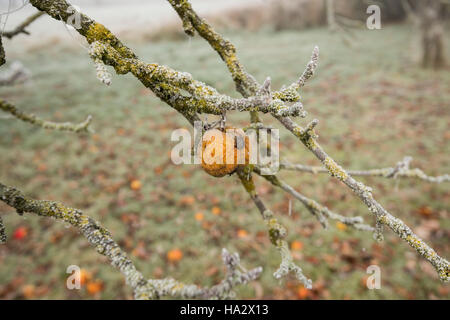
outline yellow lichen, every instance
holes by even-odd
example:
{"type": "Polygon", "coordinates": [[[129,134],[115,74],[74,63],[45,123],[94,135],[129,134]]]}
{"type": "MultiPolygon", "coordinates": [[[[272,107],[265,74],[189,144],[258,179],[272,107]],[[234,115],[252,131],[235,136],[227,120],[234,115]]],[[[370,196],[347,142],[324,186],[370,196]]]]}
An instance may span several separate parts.
{"type": "Polygon", "coordinates": [[[88,43],[92,43],[96,41],[106,42],[110,42],[114,39],[115,39],[114,35],[104,26],[101,24],[97,23],[93,23],[89,28],[86,34],[86,39],[88,43]]]}
{"type": "Polygon", "coordinates": [[[90,44],[97,41],[111,45],[122,57],[127,58],[134,58],[136,57],[132,51],[121,43],[106,27],[96,22],[91,24],[85,35],[86,39],[90,44]]]}
{"type": "Polygon", "coordinates": [[[323,163],[330,173],[333,176],[337,178],[342,181],[345,181],[348,177],[348,175],[345,170],[334,161],[334,160],[327,156],[323,162],[323,163]]]}

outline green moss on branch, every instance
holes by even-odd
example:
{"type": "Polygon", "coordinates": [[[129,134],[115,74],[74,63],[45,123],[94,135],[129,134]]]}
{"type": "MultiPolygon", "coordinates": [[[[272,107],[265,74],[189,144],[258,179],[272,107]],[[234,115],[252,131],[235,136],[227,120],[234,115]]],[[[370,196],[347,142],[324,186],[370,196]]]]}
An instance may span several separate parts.
{"type": "Polygon", "coordinates": [[[1,99],[0,100],[0,110],[4,111],[9,113],[18,119],[41,127],[47,129],[55,130],[60,131],[69,131],[77,133],[86,132],[90,132],[89,126],[92,120],[92,116],[88,116],[86,120],[78,124],[74,124],[69,122],[62,123],[58,123],[44,120],[32,114],[28,114],[19,110],[13,105],[1,99]]]}

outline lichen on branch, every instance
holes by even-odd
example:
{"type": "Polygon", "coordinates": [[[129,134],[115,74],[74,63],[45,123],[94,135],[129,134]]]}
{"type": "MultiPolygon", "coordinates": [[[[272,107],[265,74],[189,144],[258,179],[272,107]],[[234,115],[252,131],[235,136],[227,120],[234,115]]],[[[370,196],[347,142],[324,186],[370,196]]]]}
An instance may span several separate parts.
{"type": "Polygon", "coordinates": [[[314,215],[324,228],[328,227],[328,219],[334,220],[340,222],[344,224],[352,227],[358,230],[367,231],[374,231],[374,228],[364,223],[363,218],[359,216],[353,217],[347,217],[334,212],[330,210],[326,207],[296,191],[295,189],[275,175],[261,175],[259,168],[255,168],[254,172],[260,175],[268,181],[273,185],[280,188],[291,195],[302,203],[308,210],[312,215],[314,215]]]}
{"type": "Polygon", "coordinates": [[[0,34],[0,66],[1,66],[6,63],[5,51],[3,45],[2,41],[2,37],[0,34]]]}
{"type": "MultiPolygon", "coordinates": [[[[234,288],[239,285],[245,284],[258,278],[262,271],[260,267],[244,272],[237,254],[230,254],[225,248],[222,253],[223,261],[227,269],[226,278],[220,283],[210,288],[201,288],[195,285],[190,285],[182,283],[170,278],[164,279],[145,279],[125,253],[113,239],[111,233],[98,222],[86,215],[80,210],[66,206],[59,202],[43,200],[36,200],[28,197],[19,190],[0,183],[0,200],[12,207],[21,215],[25,213],[33,213],[40,216],[52,218],[69,224],[78,230],[99,253],[107,257],[113,267],[117,269],[124,275],[126,282],[133,290],[136,299],[156,299],[166,296],[188,298],[201,298],[206,299],[231,297],[234,288]]],[[[3,224],[0,217],[0,241],[5,240],[3,224]]]]}
{"type": "Polygon", "coordinates": [[[297,280],[301,282],[306,288],[311,289],[312,287],[312,280],[308,278],[304,275],[302,270],[294,261],[287,242],[285,239],[287,235],[287,230],[275,217],[272,211],[267,208],[257,193],[253,179],[250,166],[246,166],[248,167],[240,168],[237,172],[240,180],[243,186],[259,210],[266,225],[271,243],[274,245],[279,252],[281,257],[281,262],[279,267],[273,274],[276,279],[280,279],[292,272],[295,276],[297,280]]]}
{"type": "MultiPolygon", "coordinates": [[[[324,151],[317,141],[318,137],[314,130],[318,123],[317,119],[313,120],[304,128],[295,123],[291,118],[282,116],[272,113],[275,118],[287,129],[303,143],[305,147],[317,157],[331,176],[335,177],[349,187],[363,202],[376,218],[376,232],[381,232],[380,224],[386,225],[433,265],[437,271],[441,280],[449,282],[449,264],[447,260],[437,255],[435,251],[416,236],[404,222],[390,214],[373,198],[371,189],[355,179],[331,157],[324,151]]],[[[203,19],[196,14],[188,0],[168,0],[177,12],[186,25],[192,26],[211,46],[221,57],[227,65],[239,92],[245,96],[249,92],[256,92],[259,87],[253,77],[247,73],[237,57],[235,48],[230,41],[225,39],[219,34],[203,19]]],[[[296,92],[313,76],[318,64],[319,49],[315,47],[310,60],[299,80],[273,97],[289,101],[300,99],[296,92]]],[[[252,122],[256,122],[252,116],[252,122]]]]}
{"type": "MultiPolygon", "coordinates": [[[[77,30],[90,44],[89,52],[96,65],[98,78],[107,85],[111,80],[105,66],[112,66],[118,74],[131,73],[146,87],[153,91],[160,99],[179,112],[192,124],[199,119],[199,113],[222,115],[228,110],[250,111],[252,125],[263,124],[259,119],[258,112],[269,113],[302,142],[306,148],[320,160],[327,172],[350,188],[361,200],[375,217],[375,228],[364,227],[375,232],[378,239],[382,237],[383,226],[387,226],[397,235],[404,240],[435,267],[441,279],[445,281],[449,281],[449,263],[413,233],[405,223],[388,212],[373,197],[371,188],[354,179],[351,172],[347,171],[328,155],[318,143],[316,129],[319,121],[313,120],[303,127],[295,123],[290,116],[306,116],[301,103],[299,91],[313,75],[318,65],[319,50],[315,47],[305,70],[296,82],[275,92],[270,92],[270,80],[261,85],[247,72],[237,56],[235,46],[212,28],[205,20],[199,17],[187,0],[168,0],[182,20],[186,33],[192,36],[197,33],[208,42],[226,64],[238,90],[244,99],[234,99],[220,93],[214,88],[194,79],[191,75],[154,63],[145,63],[102,24],[79,12],[80,26],[77,30]]],[[[145,280],[111,238],[109,233],[96,222],[83,215],[80,211],[66,207],[58,203],[33,200],[25,197],[20,191],[0,184],[0,198],[20,212],[28,211],[47,216],[54,216],[82,229],[83,233],[93,245],[98,246],[99,252],[108,256],[114,266],[123,272],[128,281],[134,289],[136,298],[152,298],[167,293],[183,297],[225,297],[228,289],[239,283],[232,279],[244,279],[244,284],[259,275],[260,269],[253,272],[240,274],[232,267],[239,263],[239,259],[224,253],[224,263],[229,265],[226,279],[213,290],[200,290],[193,286],[183,284],[171,279],[155,280],[145,280]]],[[[241,182],[259,210],[267,226],[270,239],[280,253],[282,260],[279,268],[274,274],[278,279],[292,271],[306,287],[311,288],[311,280],[304,276],[301,269],[294,263],[285,239],[287,231],[279,222],[258,196],[252,176],[252,166],[247,166],[236,171],[241,182]]],[[[335,214],[326,208],[304,196],[276,177],[269,181],[300,200],[324,224],[324,218],[335,219],[354,226],[361,225],[358,217],[348,218],[335,214]]],[[[67,0],[30,0],[32,5],[57,20],[67,21],[73,13],[67,0]]],[[[409,161],[392,169],[385,177],[393,178],[409,174],[430,181],[418,171],[410,172],[409,161]]],[[[5,61],[0,39],[0,63],[5,61]]]]}
{"type": "Polygon", "coordinates": [[[351,189],[356,196],[366,205],[370,212],[375,216],[377,225],[376,232],[380,231],[380,224],[388,226],[397,236],[404,240],[422,256],[433,265],[442,281],[447,282],[450,280],[450,269],[449,262],[445,259],[439,256],[434,250],[415,234],[412,231],[403,221],[395,217],[390,213],[374,199],[371,188],[356,180],[344,169],[340,166],[328,155],[311,135],[305,130],[294,122],[288,117],[278,117],[277,119],[290,131],[320,160],[331,176],[335,177],[351,189]]]}
{"type": "MultiPolygon", "coordinates": [[[[450,181],[450,175],[446,174],[437,176],[430,176],[424,173],[424,171],[418,168],[410,168],[409,166],[412,159],[411,157],[405,157],[402,161],[398,162],[395,167],[389,167],[377,169],[363,170],[347,170],[347,173],[353,176],[366,176],[381,177],[389,179],[408,178],[417,179],[432,183],[441,183],[450,181]]],[[[285,161],[280,163],[280,169],[289,170],[312,173],[312,174],[325,173],[329,173],[328,168],[317,166],[311,166],[300,164],[295,164],[285,161]]]]}
{"type": "Polygon", "coordinates": [[[2,219],[0,216],[0,244],[2,244],[6,243],[7,239],[7,237],[5,227],[2,219]]]}
{"type": "Polygon", "coordinates": [[[274,113],[281,116],[298,116],[302,110],[301,105],[296,105],[289,107],[282,104],[280,100],[273,100],[270,92],[266,91],[262,91],[260,95],[256,95],[248,98],[236,99],[220,93],[214,88],[194,79],[189,73],[177,71],[165,66],[154,63],[145,63],[139,59],[123,57],[116,49],[107,43],[99,41],[91,42],[90,49],[90,54],[97,67],[97,76],[99,80],[108,85],[111,83],[110,77],[105,70],[104,64],[113,66],[118,74],[124,74],[131,73],[145,85],[150,88],[157,85],[167,91],[166,85],[170,85],[174,89],[172,93],[177,98],[185,99],[189,104],[189,108],[200,114],[204,113],[208,114],[221,115],[225,112],[234,110],[241,111],[254,111],[266,113],[274,113]]]}
{"type": "Polygon", "coordinates": [[[29,114],[19,110],[13,105],[1,99],[0,100],[0,110],[4,111],[9,113],[18,119],[46,129],[61,131],[71,131],[76,133],[87,132],[91,132],[89,125],[91,124],[92,118],[89,114],[86,120],[78,124],[74,124],[69,122],[60,123],[44,120],[32,114],[29,114]]]}

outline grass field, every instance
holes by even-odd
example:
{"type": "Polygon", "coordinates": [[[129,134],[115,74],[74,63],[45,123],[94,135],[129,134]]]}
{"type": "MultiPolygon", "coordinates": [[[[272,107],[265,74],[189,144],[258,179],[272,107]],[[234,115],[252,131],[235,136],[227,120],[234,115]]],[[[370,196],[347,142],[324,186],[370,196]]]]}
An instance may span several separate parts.
{"type": "MultiPolygon", "coordinates": [[[[218,179],[208,176],[196,165],[174,166],[170,160],[171,130],[189,125],[179,114],[161,102],[131,76],[114,76],[112,86],[107,88],[96,79],[94,67],[85,49],[56,40],[24,49],[10,41],[5,44],[9,60],[18,59],[33,72],[33,83],[0,88],[0,96],[21,108],[49,120],[81,122],[91,113],[96,134],[84,135],[47,131],[13,119],[0,119],[0,175],[2,183],[15,186],[35,198],[56,200],[83,210],[108,228],[146,276],[159,278],[168,276],[191,283],[210,285],[219,282],[223,274],[220,253],[223,247],[239,253],[245,267],[264,267],[262,278],[237,292],[239,298],[294,299],[450,299],[449,285],[440,283],[432,267],[389,231],[381,244],[375,243],[371,234],[333,226],[326,230],[298,203],[293,202],[293,215],[288,217],[289,197],[260,179],[258,190],[266,202],[289,228],[288,242],[295,243],[294,257],[314,283],[312,291],[306,291],[291,278],[281,282],[271,277],[279,262],[279,255],[270,243],[257,210],[234,176],[218,179]],[[366,267],[373,264],[381,266],[382,289],[369,291],[365,285],[366,267]],[[167,252],[178,248],[184,254],[178,262],[168,262],[167,252]]],[[[339,36],[324,29],[298,31],[227,34],[237,46],[242,61],[259,82],[271,75],[273,87],[289,84],[297,78],[308,61],[314,44],[320,46],[321,58],[318,71],[302,92],[303,102],[310,115],[302,123],[319,118],[319,142],[344,168],[359,169],[392,166],[406,155],[414,157],[413,165],[433,176],[450,172],[450,70],[426,71],[416,68],[410,61],[411,27],[386,25],[381,31],[359,31],[353,47],[347,47],[339,36]]],[[[132,298],[132,292],[124,283],[123,277],[74,230],[59,222],[30,215],[20,217],[5,205],[0,205],[0,212],[6,224],[9,241],[0,247],[0,299],[45,298],[55,299],[132,298]],[[91,274],[94,285],[71,291],[65,288],[66,268],[74,263],[91,274]],[[26,231],[22,237],[12,236],[18,228],[26,231]]],[[[436,185],[416,180],[384,180],[380,178],[363,178],[373,188],[375,197],[390,211],[402,219],[442,255],[449,258],[449,184],[436,185]]],[[[127,42],[144,61],[161,63],[192,73],[196,78],[215,86],[222,92],[238,97],[225,66],[203,40],[197,38],[185,41],[149,43],[127,42]]],[[[362,215],[369,224],[374,222],[367,209],[341,184],[325,175],[283,172],[281,176],[306,195],[345,215],[362,215]]],[[[281,130],[281,155],[292,162],[317,165],[317,160],[286,131],[281,130]]],[[[247,114],[231,114],[228,121],[242,127],[248,123],[247,114]]],[[[268,117],[263,117],[271,124],[280,127],[268,117]]]]}

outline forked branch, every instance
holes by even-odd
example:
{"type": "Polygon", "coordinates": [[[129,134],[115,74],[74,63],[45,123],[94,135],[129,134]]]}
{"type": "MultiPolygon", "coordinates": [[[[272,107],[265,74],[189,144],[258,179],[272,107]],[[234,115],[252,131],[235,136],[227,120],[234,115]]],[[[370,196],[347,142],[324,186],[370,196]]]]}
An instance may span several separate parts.
{"type": "Polygon", "coordinates": [[[288,244],[285,239],[287,235],[287,230],[275,217],[272,211],[266,207],[262,200],[257,193],[251,172],[249,167],[237,172],[242,184],[260,212],[268,230],[270,241],[276,247],[280,254],[281,258],[281,262],[279,268],[275,271],[274,276],[276,279],[280,279],[286,276],[291,272],[295,275],[296,279],[303,283],[306,288],[311,289],[312,287],[312,280],[307,278],[303,273],[302,269],[294,262],[291,252],[290,252],[288,244]]]}
{"type": "Polygon", "coordinates": [[[20,34],[24,34],[28,35],[30,34],[26,29],[27,27],[40,17],[44,15],[46,13],[44,12],[37,12],[29,17],[15,28],[12,30],[3,32],[2,35],[3,36],[10,39],[20,34]]]}
{"type": "MultiPolygon", "coordinates": [[[[376,219],[375,233],[379,239],[384,225],[389,227],[435,267],[441,279],[445,281],[449,281],[449,263],[413,233],[410,228],[383,208],[373,197],[371,189],[354,179],[351,174],[338,165],[322,148],[317,141],[316,128],[319,121],[313,120],[303,128],[295,123],[289,116],[305,116],[298,92],[312,76],[318,65],[318,47],[314,48],[311,59],[301,77],[291,85],[276,92],[269,92],[270,83],[261,86],[245,69],[237,57],[234,45],[219,34],[203,19],[196,14],[188,0],[168,0],[182,19],[185,30],[190,36],[197,33],[206,40],[225,62],[243,99],[234,99],[220,93],[214,88],[192,78],[189,74],[177,71],[161,65],[144,63],[110,31],[84,14],[80,14],[81,26],[77,31],[84,36],[90,45],[90,54],[96,65],[98,76],[104,83],[109,84],[110,80],[105,66],[112,66],[118,74],[132,73],[144,86],[152,90],[159,98],[178,111],[192,124],[199,119],[199,113],[221,114],[230,110],[251,111],[253,124],[258,122],[257,112],[269,112],[290,131],[321,161],[328,172],[348,186],[363,202],[376,219]]],[[[0,184],[0,199],[17,209],[19,213],[27,211],[46,216],[53,216],[70,223],[81,230],[91,244],[97,246],[99,252],[108,256],[113,265],[123,272],[127,280],[134,289],[137,298],[153,298],[168,292],[184,297],[225,297],[215,291],[226,292],[228,288],[240,283],[245,283],[255,278],[260,273],[260,269],[247,273],[239,273],[232,267],[239,263],[237,258],[224,253],[224,260],[230,265],[228,274],[232,276],[215,289],[200,291],[194,287],[181,284],[173,280],[153,280],[145,281],[142,274],[138,273],[131,262],[112,239],[108,231],[79,211],[54,202],[33,200],[25,197],[20,191],[0,184]],[[234,279],[245,279],[238,283],[234,279]]],[[[270,239],[280,252],[282,261],[275,275],[277,279],[293,271],[298,279],[307,287],[311,287],[311,281],[304,276],[301,269],[294,263],[285,239],[286,230],[277,220],[256,193],[250,165],[243,170],[238,171],[239,178],[260,212],[268,227],[270,239]]],[[[336,214],[305,197],[276,177],[269,181],[300,200],[310,211],[319,216],[345,221],[356,226],[361,221],[357,218],[346,218],[336,214]]],[[[30,0],[33,6],[57,20],[67,21],[73,11],[68,10],[71,4],[64,0],[30,0]]],[[[393,177],[402,175],[410,167],[395,169],[388,174],[393,177]]],[[[3,56],[0,50],[0,61],[3,56]]]]}
{"type": "MultiPolygon", "coordinates": [[[[373,198],[371,189],[355,179],[329,156],[317,142],[317,136],[314,130],[318,123],[318,120],[313,120],[304,128],[295,123],[291,118],[272,114],[278,121],[304,144],[306,148],[314,154],[323,164],[330,174],[338,179],[350,188],[361,200],[365,204],[376,219],[376,228],[377,238],[380,239],[380,234],[383,224],[387,226],[402,239],[404,240],[422,256],[430,262],[437,271],[441,280],[446,281],[450,280],[449,262],[440,256],[416,235],[412,231],[405,223],[391,214],[384,208],[373,198]]],[[[238,70],[244,70],[236,55],[236,51],[229,41],[225,39],[216,32],[202,19],[194,12],[188,0],[168,0],[178,13],[183,20],[189,20],[185,23],[193,27],[198,33],[209,42],[227,64],[232,75],[240,92],[247,92],[256,85],[251,80],[249,84],[241,79],[255,79],[246,73],[237,73],[240,77],[236,77],[234,66],[239,66],[238,70]],[[230,59],[226,60],[225,57],[232,57],[232,64],[230,64],[230,59]],[[230,56],[228,48],[233,48],[230,56]]],[[[318,50],[314,49],[313,57],[302,74],[311,76],[299,77],[308,80],[312,75],[311,68],[314,71],[317,66],[318,50]]],[[[298,81],[294,87],[297,91],[307,81],[298,81]]],[[[297,94],[293,96],[297,99],[297,94]]]]}
{"type": "MultiPolygon", "coordinates": [[[[412,159],[411,157],[405,157],[402,161],[398,162],[395,167],[389,167],[377,169],[363,170],[349,170],[346,172],[352,176],[366,176],[381,177],[390,179],[405,178],[409,178],[418,179],[433,183],[441,183],[450,181],[450,175],[448,174],[437,176],[430,176],[426,174],[419,168],[410,168],[409,166],[412,159]]],[[[318,166],[311,166],[299,164],[293,164],[285,161],[280,163],[280,167],[281,169],[305,172],[314,174],[323,173],[330,173],[326,168],[318,166]]]]}
{"type": "MultiPolygon", "coordinates": [[[[240,260],[238,254],[231,254],[223,248],[222,258],[227,270],[226,278],[215,286],[208,288],[201,288],[197,286],[182,283],[170,278],[162,279],[152,279],[146,280],[126,254],[113,239],[111,233],[97,221],[84,214],[81,210],[75,209],[58,202],[32,199],[26,196],[18,189],[0,183],[0,200],[12,207],[21,215],[25,213],[32,213],[40,216],[53,218],[69,224],[77,229],[99,253],[107,257],[113,267],[119,270],[124,276],[128,285],[132,288],[136,299],[155,299],[166,296],[179,297],[188,299],[199,298],[207,299],[214,298],[225,298],[232,297],[234,288],[239,285],[245,284],[258,278],[262,271],[261,267],[246,271],[240,264],[240,260]]],[[[6,241],[3,223],[0,217],[0,242],[6,241]]]]}
{"type": "Polygon", "coordinates": [[[328,208],[309,198],[297,191],[291,186],[279,178],[275,175],[262,175],[259,169],[255,167],[254,172],[260,175],[268,181],[273,185],[280,188],[291,195],[296,199],[302,203],[312,215],[314,215],[324,228],[328,228],[328,219],[334,220],[340,222],[344,224],[352,227],[358,230],[369,231],[374,231],[374,228],[368,225],[364,224],[363,218],[358,216],[354,217],[347,217],[334,212],[328,209],[328,208]]]}

